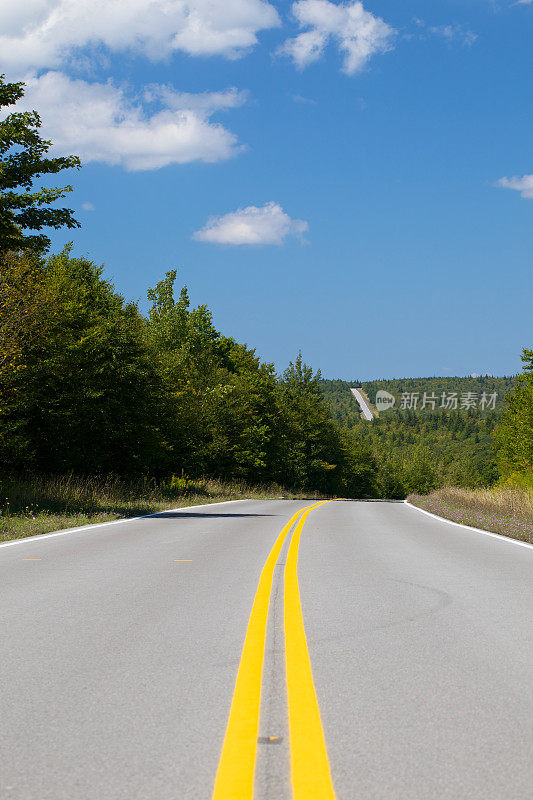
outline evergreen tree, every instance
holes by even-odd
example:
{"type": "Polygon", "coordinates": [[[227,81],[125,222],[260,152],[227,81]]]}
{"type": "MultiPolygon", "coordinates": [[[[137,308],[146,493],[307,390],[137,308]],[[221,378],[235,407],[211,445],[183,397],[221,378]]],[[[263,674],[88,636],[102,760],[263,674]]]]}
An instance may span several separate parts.
{"type": "MultiPolygon", "coordinates": [[[[57,188],[39,188],[32,191],[35,180],[44,175],[55,174],[65,169],[81,167],[81,162],[77,156],[50,158],[46,156],[52,142],[42,139],[39,133],[41,121],[36,111],[10,113],[0,123],[0,255],[12,251],[43,253],[50,245],[50,239],[44,234],[28,234],[24,231],[39,231],[44,228],[79,227],[79,223],[74,219],[72,210],[65,208],[55,208],[50,205],[64,196],[73,189],[69,185],[57,188]]],[[[13,105],[24,95],[24,83],[6,83],[4,75],[0,75],[0,110],[13,105]]]]}

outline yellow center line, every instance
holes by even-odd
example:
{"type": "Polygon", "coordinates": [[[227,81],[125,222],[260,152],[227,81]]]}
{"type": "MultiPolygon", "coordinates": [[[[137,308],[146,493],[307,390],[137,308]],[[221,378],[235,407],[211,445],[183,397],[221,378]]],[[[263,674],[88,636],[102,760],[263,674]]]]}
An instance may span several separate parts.
{"type": "Polygon", "coordinates": [[[294,514],[278,535],[262,570],[248,625],[235,685],[234,693],[213,792],[212,800],[252,800],[259,725],[262,675],[269,604],[275,566],[284,542],[293,524],[306,509],[302,509],[294,514]]]}
{"type": "Polygon", "coordinates": [[[332,781],[326,746],[314,684],[302,613],[297,572],[298,551],[302,529],[311,510],[307,508],[297,523],[288,551],[285,572],[284,613],[286,667],[291,763],[291,778],[294,800],[336,800],[332,781]]]}
{"type": "Polygon", "coordinates": [[[21,560],[28,561],[39,561],[43,559],[41,558],[24,558],[21,560]]]}
{"type": "Polygon", "coordinates": [[[192,562],[192,559],[174,559],[174,562],[192,562]]]}

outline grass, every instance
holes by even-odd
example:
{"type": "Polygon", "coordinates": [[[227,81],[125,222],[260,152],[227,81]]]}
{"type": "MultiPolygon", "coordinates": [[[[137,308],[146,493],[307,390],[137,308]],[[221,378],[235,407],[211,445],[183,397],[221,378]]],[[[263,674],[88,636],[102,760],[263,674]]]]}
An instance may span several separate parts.
{"type": "Polygon", "coordinates": [[[299,499],[305,495],[287,491],[276,485],[252,486],[243,481],[224,481],[209,479],[193,481],[185,477],[175,477],[165,482],[150,480],[130,482],[114,477],[83,477],[69,475],[65,476],[8,476],[0,477],[0,542],[32,536],[62,529],[150,514],[168,509],[245,498],[263,499],[283,497],[290,499],[299,499]]]}
{"type": "Polygon", "coordinates": [[[526,490],[506,487],[487,489],[465,489],[452,487],[435,490],[428,495],[411,495],[406,499],[414,505],[448,519],[474,527],[480,528],[533,544],[533,493],[526,490]]]}

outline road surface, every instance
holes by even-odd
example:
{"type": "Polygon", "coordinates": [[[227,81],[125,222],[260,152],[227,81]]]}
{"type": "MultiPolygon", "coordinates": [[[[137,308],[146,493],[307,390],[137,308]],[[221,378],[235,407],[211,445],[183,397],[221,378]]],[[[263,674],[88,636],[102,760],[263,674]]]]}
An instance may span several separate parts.
{"type": "Polygon", "coordinates": [[[360,407],[364,419],[368,421],[372,420],[374,416],[367,402],[360,389],[356,388],[351,388],[350,390],[360,407]]]}
{"type": "Polygon", "coordinates": [[[238,501],[0,546],[2,681],[0,704],[0,797],[5,800],[243,800],[312,800],[432,800],[524,800],[533,796],[533,549],[440,522],[400,503],[339,501],[326,503],[293,520],[293,540],[279,535],[294,515],[314,501],[238,501]]]}

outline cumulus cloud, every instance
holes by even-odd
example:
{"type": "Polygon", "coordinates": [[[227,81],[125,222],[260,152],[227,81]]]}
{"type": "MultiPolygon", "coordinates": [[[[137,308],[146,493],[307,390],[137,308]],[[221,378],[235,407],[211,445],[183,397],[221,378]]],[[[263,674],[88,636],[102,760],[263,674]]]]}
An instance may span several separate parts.
{"type": "Polygon", "coordinates": [[[110,165],[120,165],[129,170],[142,170],[159,168],[172,163],[182,164],[198,160],[211,163],[227,159],[241,150],[235,135],[220,124],[210,121],[215,112],[237,107],[246,101],[246,94],[233,89],[222,92],[191,94],[177,92],[168,86],[150,86],[141,97],[129,98],[124,89],[111,83],[89,83],[82,80],[72,80],[63,73],[50,71],[41,76],[26,79],[26,94],[17,105],[18,110],[36,109],[42,117],[44,137],[52,140],[54,153],[72,152],[81,156],[83,162],[100,162],[110,165]]]}
{"type": "Polygon", "coordinates": [[[91,212],[95,210],[95,206],[90,202],[83,202],[81,206],[82,209],[87,212],[91,212]]]}
{"type": "Polygon", "coordinates": [[[533,174],[525,175],[520,177],[516,176],[508,178],[509,177],[503,177],[497,181],[496,185],[501,187],[515,190],[520,192],[523,199],[533,199],[533,174]]]}
{"type": "Polygon", "coordinates": [[[304,68],[321,57],[328,43],[333,40],[344,56],[343,71],[351,75],[362,69],[373,55],[392,49],[392,39],[396,31],[380,18],[365,10],[360,0],[337,5],[329,0],[298,0],[292,7],[292,12],[301,28],[309,28],[295,37],[288,39],[277,51],[290,57],[299,68],[304,68]]]}
{"type": "Polygon", "coordinates": [[[257,32],[280,25],[278,11],[266,0],[89,0],[2,0],[0,7],[0,60],[4,68],[58,68],[76,51],[88,45],[105,47],[112,51],[129,50],[142,53],[155,60],[164,58],[178,50],[194,56],[221,55],[230,58],[239,57],[257,43],[257,32]]]}
{"type": "Polygon", "coordinates": [[[295,220],[285,213],[281,206],[274,202],[269,202],[264,207],[249,206],[219,217],[210,217],[203,228],[193,234],[193,238],[198,241],[230,245],[282,245],[288,236],[294,235],[302,239],[303,235],[308,229],[308,223],[302,220],[295,220]]]}

